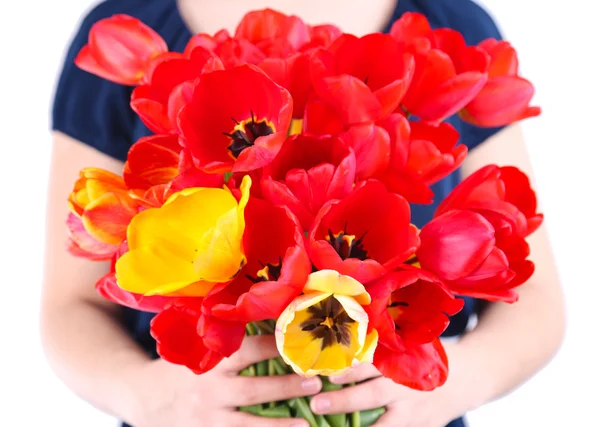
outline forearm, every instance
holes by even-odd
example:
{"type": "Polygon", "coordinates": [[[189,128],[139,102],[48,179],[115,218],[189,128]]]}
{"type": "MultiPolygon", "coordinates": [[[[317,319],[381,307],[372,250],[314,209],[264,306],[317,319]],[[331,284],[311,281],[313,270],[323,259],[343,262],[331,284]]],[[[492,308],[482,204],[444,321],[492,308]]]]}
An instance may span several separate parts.
{"type": "Polygon", "coordinates": [[[563,339],[565,317],[563,300],[557,273],[553,263],[545,232],[542,228],[529,239],[532,247],[532,258],[536,264],[536,272],[530,280],[519,289],[520,299],[516,304],[496,303],[489,304],[480,316],[477,326],[454,344],[447,346],[451,370],[448,382],[451,388],[456,386],[464,397],[469,410],[505,395],[523,383],[545,365],[557,351],[563,339]]]}
{"type": "Polygon", "coordinates": [[[77,394],[101,410],[123,420],[130,420],[134,417],[139,405],[137,397],[135,374],[140,367],[149,360],[148,356],[135,344],[122,328],[114,310],[92,301],[73,301],[45,307],[42,314],[42,334],[44,347],[51,365],[59,377],[77,394]]]}

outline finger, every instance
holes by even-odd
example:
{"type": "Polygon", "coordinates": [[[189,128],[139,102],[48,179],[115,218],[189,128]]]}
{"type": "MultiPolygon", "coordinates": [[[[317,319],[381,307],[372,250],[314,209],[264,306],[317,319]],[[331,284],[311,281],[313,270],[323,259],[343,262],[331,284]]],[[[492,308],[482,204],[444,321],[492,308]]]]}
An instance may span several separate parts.
{"type": "Polygon", "coordinates": [[[242,376],[232,379],[233,388],[238,391],[232,397],[232,403],[236,406],[244,406],[285,400],[293,398],[313,395],[319,392],[322,387],[322,382],[318,377],[306,378],[293,374],[290,375],[255,377],[244,377],[242,376]]]}
{"type": "Polygon", "coordinates": [[[255,363],[277,357],[279,354],[275,343],[275,339],[273,335],[262,335],[260,336],[249,336],[245,337],[239,350],[230,357],[222,362],[219,366],[222,369],[236,373],[255,363]]]}
{"type": "Polygon", "coordinates": [[[342,384],[357,383],[369,379],[381,376],[381,373],[371,364],[367,363],[363,363],[353,368],[343,375],[339,376],[329,377],[330,381],[335,384],[342,384]]]}
{"type": "Polygon", "coordinates": [[[302,419],[286,418],[269,418],[256,416],[240,412],[237,412],[232,414],[230,421],[227,425],[237,427],[250,427],[248,426],[257,427],[309,427],[308,422],[302,419]]]}
{"type": "Polygon", "coordinates": [[[311,401],[311,408],[315,413],[322,414],[330,414],[347,413],[364,410],[373,409],[385,406],[391,402],[391,396],[392,388],[394,383],[388,379],[381,377],[355,386],[349,387],[336,391],[322,393],[314,397],[311,401]]]}

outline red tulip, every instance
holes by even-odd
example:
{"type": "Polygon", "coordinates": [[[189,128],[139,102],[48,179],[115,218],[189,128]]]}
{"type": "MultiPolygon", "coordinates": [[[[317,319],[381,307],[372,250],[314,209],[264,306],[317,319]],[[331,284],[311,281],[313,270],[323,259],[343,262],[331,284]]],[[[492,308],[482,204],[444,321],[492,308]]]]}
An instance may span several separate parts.
{"type": "Polygon", "coordinates": [[[314,26],[310,28],[311,38],[310,42],[303,45],[301,49],[302,52],[306,52],[313,51],[319,48],[327,48],[341,36],[342,32],[337,26],[329,24],[314,26]]]}
{"type": "Polygon", "coordinates": [[[213,36],[203,33],[197,34],[191,38],[183,54],[189,56],[195,49],[199,47],[212,53],[218,57],[225,68],[227,69],[246,64],[256,65],[265,59],[266,55],[256,46],[246,39],[240,38],[234,38],[225,30],[221,30],[213,36]]]}
{"type": "Polygon", "coordinates": [[[325,51],[313,57],[311,73],[318,98],[333,108],[344,124],[348,125],[378,120],[391,112],[398,107],[413,76],[414,64],[412,56],[403,51],[400,45],[391,36],[377,33],[358,38],[350,35],[341,36],[325,51]]]}
{"type": "Polygon", "coordinates": [[[318,270],[331,269],[352,277],[362,283],[366,284],[395,269],[414,253],[419,243],[416,228],[410,224],[410,208],[405,199],[398,195],[389,192],[380,181],[368,181],[357,187],[344,199],[331,201],[320,210],[309,234],[310,253],[312,262],[318,270]]]}
{"type": "Polygon", "coordinates": [[[295,16],[288,16],[271,9],[266,9],[247,13],[238,25],[235,32],[235,38],[242,39],[246,39],[256,46],[269,57],[277,57],[284,58],[296,52],[311,40],[311,28],[307,25],[299,18],[295,16]]]}
{"type": "Polygon", "coordinates": [[[387,131],[381,126],[385,123],[385,119],[378,122],[366,122],[353,125],[345,126],[333,108],[321,100],[313,100],[306,104],[303,126],[306,133],[317,135],[337,135],[346,144],[353,149],[356,159],[356,175],[359,180],[367,179],[380,174],[387,169],[390,159],[390,137],[387,131]]]}
{"type": "Polygon", "coordinates": [[[367,289],[372,299],[371,304],[365,308],[370,318],[370,327],[378,330],[379,342],[399,351],[405,343],[423,344],[432,342],[442,334],[449,324],[449,316],[456,314],[461,310],[464,304],[463,300],[455,299],[451,292],[447,289],[441,280],[431,273],[415,267],[405,266],[402,269],[395,271],[368,285],[367,289]]]}
{"type": "Polygon", "coordinates": [[[389,190],[401,195],[413,203],[431,203],[433,199],[433,192],[429,187],[450,174],[458,168],[467,155],[467,147],[462,144],[456,145],[459,140],[459,134],[452,125],[445,123],[434,125],[422,121],[410,122],[400,114],[392,114],[380,123],[390,137],[391,155],[388,168],[380,177],[386,184],[389,190]]]}
{"type": "Polygon", "coordinates": [[[311,271],[311,264],[304,246],[304,234],[294,215],[285,207],[276,207],[263,200],[251,198],[245,210],[246,227],[243,240],[248,262],[234,281],[219,292],[226,296],[225,301],[213,305],[212,312],[215,316],[232,321],[248,322],[269,319],[276,319],[292,300],[300,294],[311,271]]]}
{"type": "Polygon", "coordinates": [[[283,205],[289,208],[299,219],[304,229],[309,229],[311,224],[319,210],[326,202],[332,199],[342,199],[351,192],[354,183],[356,163],[353,151],[338,138],[329,136],[316,137],[302,134],[287,139],[278,155],[273,162],[264,168],[262,183],[262,195],[276,205],[283,205]]]}
{"type": "Polygon", "coordinates": [[[214,72],[203,75],[196,85],[191,102],[184,107],[179,115],[179,124],[183,139],[183,145],[189,149],[197,167],[210,173],[248,171],[260,168],[270,163],[277,154],[287,134],[291,119],[293,104],[289,92],[277,85],[261,71],[254,67],[246,65],[227,70],[214,72]]]}
{"type": "Polygon", "coordinates": [[[186,57],[181,56],[164,61],[155,68],[149,83],[135,88],[132,94],[131,107],[148,127],[154,132],[168,134],[177,132],[177,116],[182,107],[190,100],[193,92],[193,82],[203,74],[223,67],[219,58],[213,53],[201,47],[197,47],[186,57]]]}
{"type": "Polygon", "coordinates": [[[448,367],[445,353],[438,338],[449,324],[448,316],[456,314],[463,306],[463,301],[453,297],[440,280],[430,273],[417,268],[405,267],[404,269],[393,272],[367,286],[367,290],[371,296],[371,304],[364,307],[370,318],[369,328],[377,330],[379,338],[373,362],[383,375],[399,383],[418,390],[431,390],[442,385],[446,380],[448,367]]]}
{"type": "Polygon", "coordinates": [[[435,339],[432,343],[407,345],[399,351],[393,350],[382,343],[378,343],[374,356],[373,363],[382,375],[400,384],[413,389],[425,391],[430,391],[444,384],[448,376],[448,360],[444,348],[439,339],[435,339]]]}
{"type": "Polygon", "coordinates": [[[228,357],[241,346],[245,331],[245,325],[221,320],[209,315],[203,307],[203,298],[181,298],[174,301],[154,317],[151,323],[151,334],[157,342],[157,352],[165,361],[186,366],[197,374],[205,373],[215,367],[224,357],[228,357]],[[224,352],[218,351],[225,348],[229,351],[224,352]],[[223,341],[227,341],[226,346],[223,341]]]}
{"type": "Polygon", "coordinates": [[[124,184],[130,189],[146,190],[155,185],[168,183],[178,174],[179,158],[179,154],[181,150],[177,136],[173,135],[171,136],[155,135],[154,136],[144,137],[139,140],[130,148],[126,162],[123,171],[124,184]]]}
{"type": "Polygon", "coordinates": [[[148,80],[151,76],[151,72],[162,55],[167,53],[168,49],[164,40],[153,30],[137,19],[126,15],[115,15],[109,18],[103,19],[94,24],[90,30],[89,41],[79,53],[75,61],[78,67],[93,74],[119,84],[130,85],[136,85],[148,80]]]}
{"type": "Polygon", "coordinates": [[[123,171],[124,183],[129,189],[132,196],[148,207],[161,207],[171,195],[186,188],[199,187],[221,187],[224,183],[222,175],[214,174],[208,174],[194,167],[191,157],[187,151],[180,146],[178,137],[174,135],[155,135],[147,137],[143,137],[131,147],[123,171]]]}
{"type": "Polygon", "coordinates": [[[541,113],[541,108],[529,106],[534,93],[534,87],[529,81],[518,76],[518,60],[516,52],[509,42],[488,39],[481,42],[478,46],[486,51],[491,56],[491,62],[488,71],[489,79],[481,91],[460,113],[461,119],[479,126],[490,127],[504,126],[526,118],[537,116],[541,113]]]}
{"type": "Polygon", "coordinates": [[[435,218],[420,231],[421,245],[416,254],[421,267],[434,273],[443,280],[452,291],[458,294],[495,301],[515,302],[519,297],[515,289],[533,274],[533,264],[525,259],[529,253],[529,247],[523,238],[513,234],[497,234],[494,226],[481,214],[467,210],[453,210],[435,218]]]}
{"type": "Polygon", "coordinates": [[[450,29],[442,29],[432,30],[424,16],[413,13],[406,13],[392,27],[391,35],[407,50],[414,53],[416,67],[412,82],[402,102],[402,108],[409,113],[429,122],[438,123],[458,112],[478,94],[486,83],[489,58],[485,51],[478,47],[468,47],[460,33],[450,29]]]}
{"type": "Polygon", "coordinates": [[[268,58],[257,65],[276,83],[288,90],[292,96],[294,102],[293,117],[297,119],[303,118],[305,107],[309,97],[313,89],[311,80],[309,77],[311,52],[294,54],[285,58],[268,58]]]}
{"type": "Polygon", "coordinates": [[[514,167],[499,167],[495,165],[488,165],[473,173],[463,181],[441,202],[436,212],[437,217],[451,210],[466,209],[480,213],[494,225],[497,231],[525,237],[534,232],[541,224],[543,220],[543,215],[537,212],[537,200],[536,195],[530,184],[528,177],[521,171],[514,167]]]}

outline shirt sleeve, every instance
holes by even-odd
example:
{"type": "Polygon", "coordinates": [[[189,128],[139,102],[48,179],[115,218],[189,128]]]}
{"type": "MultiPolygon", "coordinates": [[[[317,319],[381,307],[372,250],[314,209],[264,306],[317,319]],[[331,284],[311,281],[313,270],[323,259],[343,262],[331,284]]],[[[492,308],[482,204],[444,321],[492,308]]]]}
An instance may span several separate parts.
{"type": "MultiPolygon", "coordinates": [[[[499,40],[503,39],[500,29],[494,20],[486,10],[471,0],[440,0],[446,7],[446,15],[451,27],[462,33],[468,45],[476,45],[485,39],[492,38],[499,40]]],[[[470,150],[476,147],[505,127],[486,128],[480,127],[461,121],[461,133],[462,141],[470,150]]]]}
{"type": "Polygon", "coordinates": [[[65,60],[56,86],[52,109],[52,129],[66,134],[116,159],[125,160],[132,141],[135,116],[129,105],[132,88],[112,83],[79,69],[73,62],[83,46],[87,43],[89,31],[94,23],[118,12],[116,5],[119,0],[113,1],[109,0],[102,3],[88,13],[77,30],[67,51],[65,60]]]}

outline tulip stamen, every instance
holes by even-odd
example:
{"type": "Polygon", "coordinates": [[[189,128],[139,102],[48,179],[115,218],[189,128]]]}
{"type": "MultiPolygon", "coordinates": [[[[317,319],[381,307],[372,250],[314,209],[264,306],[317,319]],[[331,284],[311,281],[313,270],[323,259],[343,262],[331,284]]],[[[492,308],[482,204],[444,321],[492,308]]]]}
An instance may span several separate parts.
{"type": "Polygon", "coordinates": [[[355,235],[347,234],[344,226],[344,231],[334,234],[331,229],[328,229],[328,234],[326,239],[343,260],[350,258],[356,258],[364,261],[364,260],[368,259],[367,251],[363,248],[363,241],[367,233],[366,232],[359,238],[357,240],[355,235]]]}
{"type": "Polygon", "coordinates": [[[307,309],[311,317],[300,324],[301,329],[312,334],[315,339],[322,339],[321,349],[324,349],[335,344],[341,344],[349,347],[351,343],[350,325],[355,322],[346,312],[341,304],[332,296],[307,309]]]}
{"type": "Polygon", "coordinates": [[[283,258],[279,257],[279,262],[275,264],[267,263],[266,265],[261,262],[262,269],[258,270],[255,276],[247,274],[246,277],[253,283],[257,283],[267,281],[278,281],[281,275],[282,263],[282,259],[283,258]]]}
{"type": "Polygon", "coordinates": [[[222,132],[222,134],[230,138],[232,141],[227,148],[231,157],[237,159],[243,150],[254,145],[257,139],[263,136],[267,136],[275,133],[275,128],[273,124],[266,119],[257,120],[252,111],[251,112],[251,118],[242,121],[238,121],[232,117],[232,119],[236,124],[231,132],[222,132]]]}

